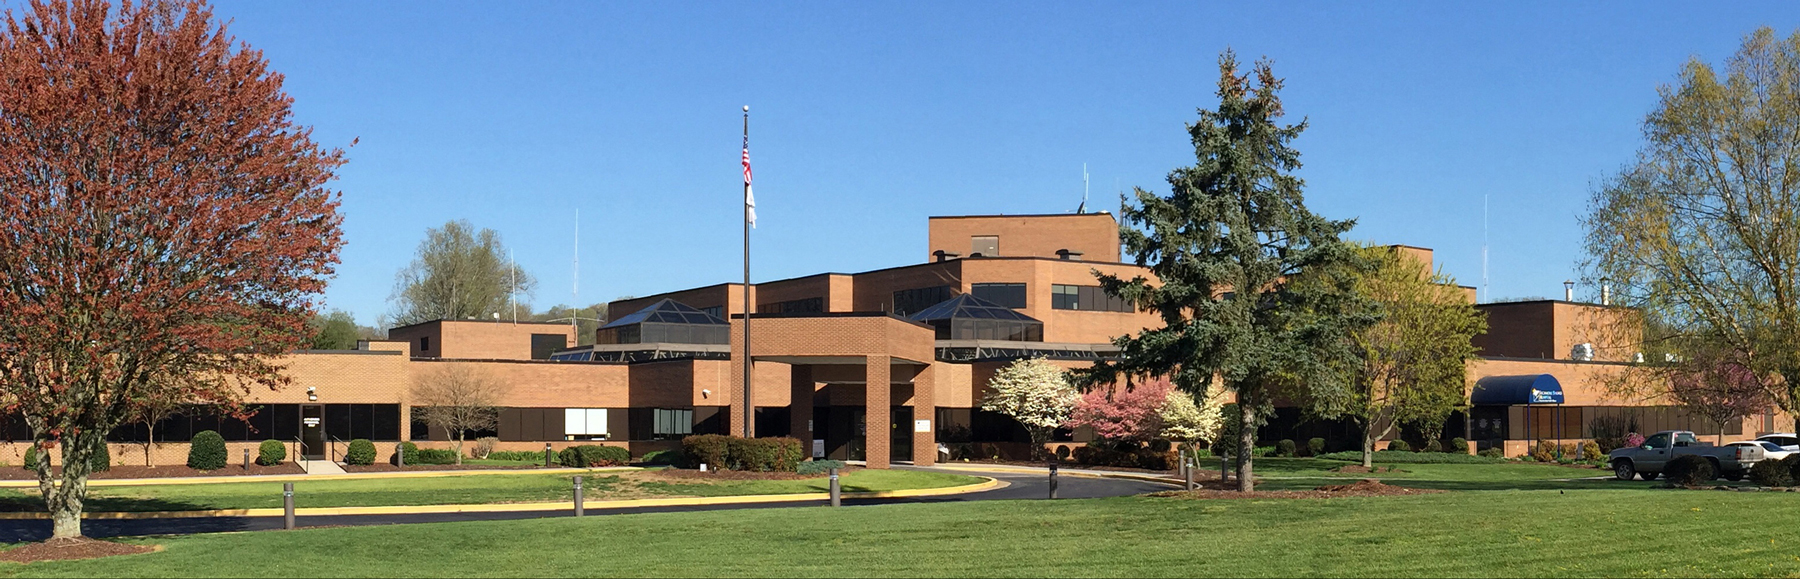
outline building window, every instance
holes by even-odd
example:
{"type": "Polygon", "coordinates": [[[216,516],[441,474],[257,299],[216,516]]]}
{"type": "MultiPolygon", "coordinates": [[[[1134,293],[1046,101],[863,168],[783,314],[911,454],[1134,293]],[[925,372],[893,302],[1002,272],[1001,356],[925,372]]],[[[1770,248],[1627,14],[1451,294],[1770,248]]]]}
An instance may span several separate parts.
{"type": "Polygon", "coordinates": [[[953,297],[950,286],[938,286],[934,287],[919,288],[896,291],[893,295],[893,314],[904,316],[916,313],[953,297]]]}
{"type": "Polygon", "coordinates": [[[1131,312],[1135,311],[1127,301],[1108,294],[1100,286],[1082,286],[1057,284],[1052,286],[1052,309],[1064,310],[1122,312],[1131,312]]]}
{"type": "Polygon", "coordinates": [[[609,437],[607,409],[583,408],[569,408],[564,410],[564,435],[572,440],[603,440],[609,437]]]}
{"type": "Polygon", "coordinates": [[[723,306],[711,306],[713,307],[698,308],[703,312],[711,316],[723,319],[724,315],[723,306]]]}
{"type": "Polygon", "coordinates": [[[534,334],[530,335],[531,345],[531,358],[535,360],[548,360],[554,352],[569,346],[567,336],[560,334],[534,334]]]}
{"type": "Polygon", "coordinates": [[[970,257],[1000,257],[998,236],[972,236],[972,240],[970,257]]]}
{"type": "Polygon", "coordinates": [[[1021,283],[972,283],[971,292],[975,297],[1006,307],[1016,309],[1022,309],[1027,307],[1027,284],[1021,283]]]}
{"type": "Polygon", "coordinates": [[[797,313],[824,313],[824,301],[822,297],[815,297],[758,305],[758,313],[792,314],[797,313]]]}
{"type": "Polygon", "coordinates": [[[420,353],[430,350],[430,337],[420,337],[419,340],[419,345],[420,353]]]}
{"type": "Polygon", "coordinates": [[[668,439],[692,434],[693,416],[693,409],[654,409],[652,435],[652,439],[668,439]]]}

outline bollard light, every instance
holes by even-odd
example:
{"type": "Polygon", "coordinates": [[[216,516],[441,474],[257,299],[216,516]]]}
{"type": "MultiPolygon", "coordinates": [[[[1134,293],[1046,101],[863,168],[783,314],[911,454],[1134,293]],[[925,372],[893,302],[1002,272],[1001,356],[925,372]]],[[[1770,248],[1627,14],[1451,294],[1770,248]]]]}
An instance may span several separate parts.
{"type": "Polygon", "coordinates": [[[544,450],[544,467],[549,469],[552,465],[552,448],[550,443],[546,442],[544,450]]]}
{"type": "Polygon", "coordinates": [[[573,478],[574,484],[574,516],[579,517],[584,517],[584,500],[583,479],[580,475],[573,478]]]}
{"type": "Polygon", "coordinates": [[[1057,462],[1051,461],[1049,465],[1048,492],[1048,498],[1053,500],[1057,499],[1058,491],[1058,473],[1059,467],[1057,462]]]}
{"type": "Polygon", "coordinates": [[[829,489],[830,503],[832,507],[841,507],[841,491],[839,475],[839,470],[836,468],[831,468],[829,478],[829,489]]]}
{"type": "Polygon", "coordinates": [[[288,530],[292,530],[296,528],[295,521],[294,488],[294,483],[284,483],[284,529],[288,530]]]}
{"type": "Polygon", "coordinates": [[[251,461],[250,456],[250,452],[248,448],[244,448],[243,451],[243,468],[247,471],[250,467],[251,461]]]}

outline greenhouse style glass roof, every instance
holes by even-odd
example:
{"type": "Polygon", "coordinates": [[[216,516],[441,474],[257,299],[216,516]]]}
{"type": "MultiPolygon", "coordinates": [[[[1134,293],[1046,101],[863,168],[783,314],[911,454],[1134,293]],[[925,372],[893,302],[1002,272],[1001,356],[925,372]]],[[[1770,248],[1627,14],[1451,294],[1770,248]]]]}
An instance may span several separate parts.
{"type": "Polygon", "coordinates": [[[925,323],[942,320],[959,319],[983,319],[1006,320],[1029,322],[1039,322],[1034,318],[1020,313],[1010,308],[977,297],[972,294],[962,294],[939,303],[910,316],[910,320],[925,323]]]}
{"type": "Polygon", "coordinates": [[[666,298],[638,311],[605,324],[601,329],[615,328],[643,323],[658,323],[708,325],[728,325],[725,320],[668,298],[666,298]]]}

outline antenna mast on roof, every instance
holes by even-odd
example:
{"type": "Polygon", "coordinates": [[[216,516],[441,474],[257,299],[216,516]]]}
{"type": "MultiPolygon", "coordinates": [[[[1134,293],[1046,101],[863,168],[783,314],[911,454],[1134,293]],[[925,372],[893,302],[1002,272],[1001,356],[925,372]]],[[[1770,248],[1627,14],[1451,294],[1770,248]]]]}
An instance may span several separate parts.
{"type": "Polygon", "coordinates": [[[1481,295],[1477,300],[1480,304],[1481,298],[1485,298],[1490,302],[1492,299],[1491,292],[1489,288],[1489,222],[1488,195],[1484,195],[1484,234],[1482,252],[1482,282],[1481,295]]]}
{"type": "Polygon", "coordinates": [[[509,301],[512,311],[512,322],[516,325],[518,321],[516,296],[517,288],[517,274],[516,257],[512,249],[509,247],[509,273],[510,277],[509,292],[509,301]]]}
{"type": "Polygon", "coordinates": [[[1077,214],[1085,214],[1085,206],[1088,199],[1089,187],[1089,176],[1085,162],[1083,163],[1083,175],[1084,191],[1082,200],[1077,210],[1077,214]]]}
{"type": "MultiPolygon", "coordinates": [[[[571,308],[579,308],[579,298],[579,211],[578,207],[575,212],[573,272],[572,299],[571,308]]],[[[571,312],[571,327],[577,334],[576,338],[579,342],[578,316],[571,312]]]]}

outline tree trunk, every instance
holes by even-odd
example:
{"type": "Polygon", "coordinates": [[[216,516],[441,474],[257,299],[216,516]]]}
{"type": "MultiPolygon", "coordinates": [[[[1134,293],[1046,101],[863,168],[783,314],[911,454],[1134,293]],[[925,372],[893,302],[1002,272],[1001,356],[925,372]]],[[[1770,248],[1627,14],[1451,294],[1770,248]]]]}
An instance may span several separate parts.
{"type": "Polygon", "coordinates": [[[1240,417],[1239,450],[1236,462],[1236,467],[1240,492],[1254,492],[1252,452],[1256,441],[1256,420],[1255,401],[1252,397],[1244,395],[1244,391],[1240,390],[1239,403],[1240,417]]]}
{"type": "Polygon", "coordinates": [[[152,453],[154,442],[154,428],[155,420],[147,421],[147,435],[144,448],[146,460],[146,466],[153,468],[154,464],[152,460],[152,453]]]}
{"type": "Polygon", "coordinates": [[[462,451],[465,434],[463,430],[459,429],[455,441],[454,449],[455,455],[454,464],[459,465],[463,465],[463,460],[462,451]]]}
{"type": "Polygon", "coordinates": [[[92,453],[93,445],[101,443],[101,438],[91,434],[83,434],[62,442],[63,469],[60,484],[56,484],[51,469],[50,453],[40,448],[38,465],[39,487],[51,516],[53,526],[51,540],[83,537],[81,517],[84,505],[89,467],[88,461],[92,453]]]}
{"type": "Polygon", "coordinates": [[[1372,469],[1372,460],[1374,440],[1373,427],[1365,427],[1364,432],[1362,448],[1362,461],[1361,465],[1365,468],[1372,469]]]}

